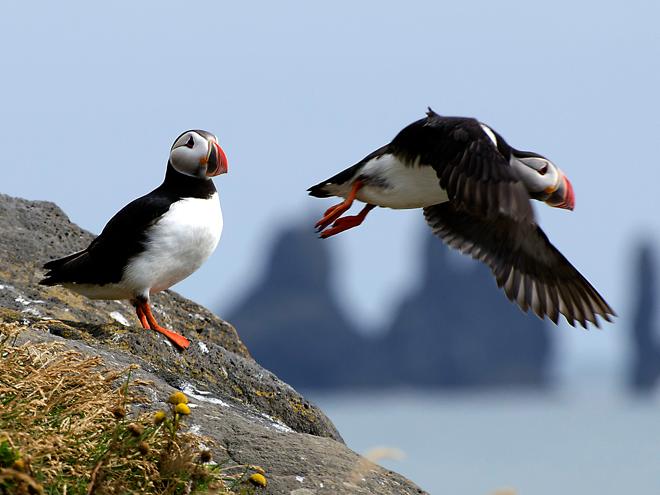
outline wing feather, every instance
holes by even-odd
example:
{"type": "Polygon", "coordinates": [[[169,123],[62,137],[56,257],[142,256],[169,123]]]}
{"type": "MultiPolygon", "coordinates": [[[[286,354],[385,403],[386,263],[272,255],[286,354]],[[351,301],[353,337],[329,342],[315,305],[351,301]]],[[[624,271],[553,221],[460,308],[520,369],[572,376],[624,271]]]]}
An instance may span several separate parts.
{"type": "Polygon", "coordinates": [[[535,223],[518,222],[506,215],[482,217],[454,202],[448,202],[424,208],[425,218],[434,233],[450,246],[487,264],[492,270],[498,286],[502,288],[509,299],[516,302],[524,312],[531,308],[541,319],[546,316],[556,324],[561,313],[573,327],[576,321],[586,328],[589,322],[599,327],[598,316],[609,322],[615,314],[613,310],[596,290],[549,241],[547,237],[535,223]]]}
{"type": "Polygon", "coordinates": [[[43,267],[48,270],[40,284],[44,285],[54,285],[64,283],[87,283],[100,285],[119,282],[123,275],[123,270],[129,259],[144,250],[148,230],[170,207],[175,198],[161,192],[157,189],[150,193],[133,201],[120,210],[106,225],[100,235],[93,240],[85,250],[59,259],[49,261],[43,267]]]}

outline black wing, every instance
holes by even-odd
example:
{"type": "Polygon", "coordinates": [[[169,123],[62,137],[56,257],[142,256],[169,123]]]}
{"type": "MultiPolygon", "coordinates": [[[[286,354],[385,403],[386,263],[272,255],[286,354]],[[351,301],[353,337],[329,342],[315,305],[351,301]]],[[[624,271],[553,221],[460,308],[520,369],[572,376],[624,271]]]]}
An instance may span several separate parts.
{"type": "Polygon", "coordinates": [[[122,277],[124,268],[130,258],[143,251],[148,229],[167,211],[176,199],[159,188],[144,196],[133,201],[120,210],[107,224],[99,236],[84,250],[65,257],[48,262],[43,267],[48,270],[44,279],[38,282],[43,285],[54,285],[62,283],[78,283],[103,284],[119,282],[122,277]]]}
{"type": "Polygon", "coordinates": [[[543,231],[535,223],[517,222],[504,215],[494,218],[483,218],[450,202],[424,208],[425,218],[434,233],[450,246],[487,264],[495,276],[498,286],[503,288],[507,296],[525,311],[531,307],[540,318],[547,316],[557,324],[560,312],[573,327],[577,321],[586,329],[588,321],[598,326],[597,315],[608,321],[615,313],[598,292],[549,241],[543,231]]]}
{"type": "Polygon", "coordinates": [[[475,119],[459,117],[441,117],[429,109],[426,118],[413,123],[402,130],[389,145],[389,150],[405,163],[431,166],[435,169],[442,188],[446,190],[450,200],[461,204],[471,210],[486,216],[502,214],[520,221],[533,221],[534,217],[528,192],[509,163],[510,148],[499,135],[497,147],[475,119]]]}

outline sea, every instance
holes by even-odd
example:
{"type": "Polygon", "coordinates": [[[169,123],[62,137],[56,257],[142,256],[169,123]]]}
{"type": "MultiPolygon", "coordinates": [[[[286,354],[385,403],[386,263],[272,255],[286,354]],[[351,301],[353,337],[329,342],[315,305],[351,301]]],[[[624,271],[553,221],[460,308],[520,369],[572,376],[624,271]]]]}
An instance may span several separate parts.
{"type": "Polygon", "coordinates": [[[327,394],[311,394],[310,398],[320,406],[335,424],[349,447],[358,453],[379,456],[378,463],[405,476],[431,494],[476,495],[571,495],[660,495],[660,396],[639,397],[615,388],[581,387],[567,390],[540,392],[433,392],[413,390],[327,394]]]}

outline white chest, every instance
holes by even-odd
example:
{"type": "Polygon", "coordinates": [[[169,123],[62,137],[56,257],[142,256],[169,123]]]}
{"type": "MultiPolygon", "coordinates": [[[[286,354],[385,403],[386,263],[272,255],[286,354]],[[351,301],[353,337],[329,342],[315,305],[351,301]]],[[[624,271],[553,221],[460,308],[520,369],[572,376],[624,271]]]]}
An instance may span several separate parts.
{"type": "Polygon", "coordinates": [[[126,268],[122,282],[138,290],[154,293],[168,288],[187,277],[199,268],[215,249],[222,233],[223,221],[218,194],[216,193],[209,199],[186,198],[174,203],[155,225],[150,229],[145,251],[133,259],[126,268]]]}
{"type": "Polygon", "coordinates": [[[387,154],[370,161],[363,167],[361,174],[370,178],[370,183],[361,189],[357,195],[358,200],[380,206],[398,209],[419,208],[444,202],[448,200],[446,192],[440,187],[438,178],[434,169],[428,166],[407,166],[392,155],[387,154]]]}

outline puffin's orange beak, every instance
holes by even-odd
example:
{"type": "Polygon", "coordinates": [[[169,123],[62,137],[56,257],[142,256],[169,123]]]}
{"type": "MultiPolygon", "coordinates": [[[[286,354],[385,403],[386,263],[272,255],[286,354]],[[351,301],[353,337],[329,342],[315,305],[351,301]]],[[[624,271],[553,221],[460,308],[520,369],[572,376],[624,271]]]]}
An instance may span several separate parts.
{"type": "Polygon", "coordinates": [[[546,191],[549,195],[545,202],[551,206],[564,209],[573,210],[575,206],[575,197],[572,185],[568,179],[562,172],[557,187],[546,191]]]}
{"type": "Polygon", "coordinates": [[[207,164],[206,177],[213,177],[222,174],[227,173],[228,169],[228,164],[226,156],[223,150],[216,141],[210,141],[209,152],[206,158],[202,160],[202,164],[207,164]]]}

